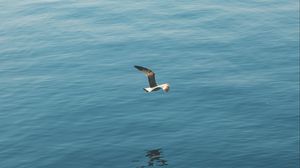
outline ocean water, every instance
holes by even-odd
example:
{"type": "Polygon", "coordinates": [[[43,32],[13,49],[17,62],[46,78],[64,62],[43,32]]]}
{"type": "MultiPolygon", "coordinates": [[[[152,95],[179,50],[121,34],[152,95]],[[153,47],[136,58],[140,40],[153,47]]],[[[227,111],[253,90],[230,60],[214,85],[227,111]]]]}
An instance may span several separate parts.
{"type": "Polygon", "coordinates": [[[236,0],[166,1],[150,0],[143,1],[121,0],[82,1],[34,0],[1,0],[0,6],[0,168],[145,168],[150,167],[185,168],[299,168],[299,0],[264,0],[242,1],[236,0]],[[147,87],[147,80],[143,74],[134,69],[134,64],[151,68],[156,74],[157,83],[170,83],[170,92],[145,93],[142,88],[147,87]]]}

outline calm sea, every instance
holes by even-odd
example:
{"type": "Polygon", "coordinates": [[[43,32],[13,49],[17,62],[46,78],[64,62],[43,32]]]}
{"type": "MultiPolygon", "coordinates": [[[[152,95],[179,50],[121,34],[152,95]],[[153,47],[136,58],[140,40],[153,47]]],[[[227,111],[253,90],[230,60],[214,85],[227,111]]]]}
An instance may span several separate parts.
{"type": "Polygon", "coordinates": [[[80,0],[41,0],[1,0],[0,8],[0,168],[146,168],[150,167],[179,168],[299,168],[299,0],[254,0],[250,1],[230,0],[188,0],[184,1],[158,0],[135,1],[131,0],[80,0]],[[148,86],[146,77],[135,69],[134,64],[148,67],[156,73],[157,83],[170,83],[170,92],[144,93],[143,88],[148,86]]]}

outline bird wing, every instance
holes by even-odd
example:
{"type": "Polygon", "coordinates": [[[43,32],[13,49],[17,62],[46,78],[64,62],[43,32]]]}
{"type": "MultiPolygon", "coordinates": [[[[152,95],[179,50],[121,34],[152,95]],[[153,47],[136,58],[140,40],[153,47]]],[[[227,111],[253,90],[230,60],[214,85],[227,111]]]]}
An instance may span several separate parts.
{"type": "Polygon", "coordinates": [[[151,70],[147,68],[141,66],[137,66],[135,65],[134,67],[145,74],[148,78],[149,83],[150,87],[154,87],[157,86],[155,78],[155,73],[151,70]]]}

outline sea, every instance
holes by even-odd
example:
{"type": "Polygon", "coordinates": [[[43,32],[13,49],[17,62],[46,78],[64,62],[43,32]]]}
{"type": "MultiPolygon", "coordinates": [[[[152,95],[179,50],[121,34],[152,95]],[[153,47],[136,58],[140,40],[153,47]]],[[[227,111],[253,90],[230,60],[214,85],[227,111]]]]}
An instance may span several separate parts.
{"type": "Polygon", "coordinates": [[[147,0],[141,1],[129,0],[0,0],[0,168],[201,168],[299,168],[299,0],[253,0],[249,1],[233,0],[147,0]],[[161,90],[155,92],[147,93],[142,89],[149,86],[145,75],[134,68],[135,64],[155,71],[157,84],[170,83],[170,91],[166,93],[161,90]]]}

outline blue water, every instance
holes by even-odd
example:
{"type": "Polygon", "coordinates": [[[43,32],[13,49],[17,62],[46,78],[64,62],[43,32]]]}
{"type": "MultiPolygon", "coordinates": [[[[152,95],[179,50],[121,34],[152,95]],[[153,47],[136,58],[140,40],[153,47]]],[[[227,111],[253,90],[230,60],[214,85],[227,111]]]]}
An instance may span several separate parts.
{"type": "Polygon", "coordinates": [[[61,1],[55,0],[33,1],[6,0],[0,2],[0,164],[0,168],[138,168],[155,167],[180,168],[299,168],[299,1],[292,0],[238,1],[239,0],[165,1],[152,0],[140,1],[121,0],[83,1],[61,1]],[[147,86],[147,80],[143,74],[134,69],[133,65],[139,65],[151,68],[156,74],[158,83],[170,83],[170,93],[157,92],[148,94],[142,90],[147,86]]]}

